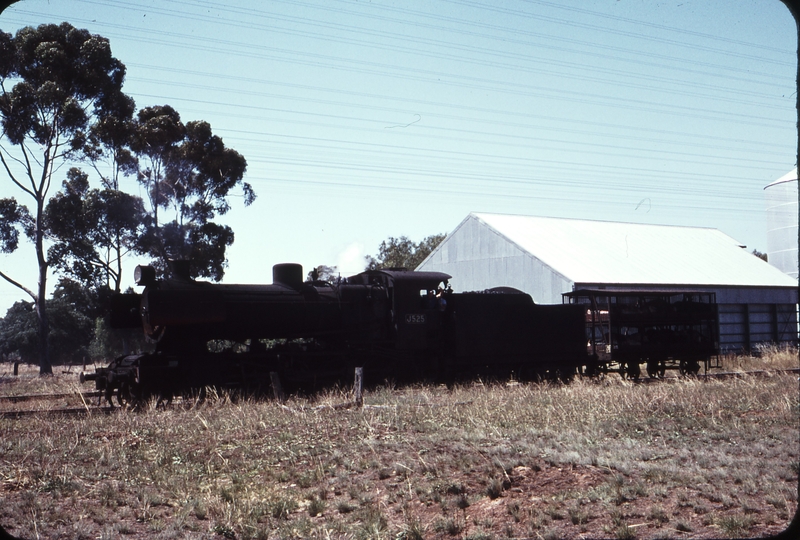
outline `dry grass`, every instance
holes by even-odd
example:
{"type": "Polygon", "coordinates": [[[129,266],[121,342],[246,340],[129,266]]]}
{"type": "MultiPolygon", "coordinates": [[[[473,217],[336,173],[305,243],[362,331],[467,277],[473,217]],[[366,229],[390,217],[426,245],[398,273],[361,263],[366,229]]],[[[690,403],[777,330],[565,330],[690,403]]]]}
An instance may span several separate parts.
{"type": "Polygon", "coordinates": [[[779,347],[772,345],[761,345],[756,348],[752,355],[733,355],[727,356],[722,359],[723,371],[739,371],[768,370],[789,369],[798,368],[798,354],[797,349],[789,347],[779,347]]]}
{"type": "MultiPolygon", "coordinates": [[[[4,396],[68,392],[77,390],[79,386],[78,376],[83,366],[53,366],[54,377],[40,377],[38,366],[27,364],[18,364],[18,375],[14,377],[14,363],[0,362],[0,395],[4,396]]],[[[96,366],[89,364],[85,370],[93,372],[96,366]]],[[[86,385],[83,390],[93,390],[92,385],[86,385]]]]}
{"type": "MultiPolygon", "coordinates": [[[[798,399],[796,374],[711,381],[683,380],[638,386],[613,377],[599,382],[579,380],[569,385],[479,384],[451,388],[422,386],[398,389],[388,386],[366,393],[364,409],[333,409],[349,397],[339,392],[285,402],[232,402],[224,397],[197,407],[68,418],[0,419],[0,523],[23,538],[413,538],[598,537],[635,538],[755,536],[782,531],[797,509],[798,463],[798,399]]],[[[12,378],[0,374],[0,395],[78,389],[74,376],[12,378]]],[[[725,360],[741,369],[796,367],[796,356],[778,351],[772,356],[725,360]]]]}

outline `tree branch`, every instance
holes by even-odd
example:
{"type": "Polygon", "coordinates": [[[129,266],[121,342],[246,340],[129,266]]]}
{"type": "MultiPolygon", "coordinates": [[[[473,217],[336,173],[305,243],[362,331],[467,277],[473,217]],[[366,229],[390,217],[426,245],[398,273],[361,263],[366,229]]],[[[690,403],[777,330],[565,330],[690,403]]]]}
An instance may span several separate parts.
{"type": "MultiPolygon", "coordinates": [[[[31,166],[30,159],[25,143],[24,142],[20,144],[20,148],[25,159],[25,165],[26,173],[31,183],[30,194],[31,192],[32,197],[37,198],[36,194],[37,192],[36,186],[33,174],[33,167],[31,166]]],[[[37,165],[41,165],[34,156],[34,160],[36,161],[37,165]]]]}
{"type": "Polygon", "coordinates": [[[29,295],[34,302],[38,301],[37,295],[27,288],[21,284],[9,277],[4,272],[0,271],[0,275],[4,280],[20,289],[29,295]]]}
{"type": "Polygon", "coordinates": [[[13,183],[19,187],[22,191],[33,197],[35,197],[34,193],[27,188],[20,182],[16,178],[5,159],[4,155],[6,152],[0,146],[0,161],[5,169],[7,174],[13,183]]]}

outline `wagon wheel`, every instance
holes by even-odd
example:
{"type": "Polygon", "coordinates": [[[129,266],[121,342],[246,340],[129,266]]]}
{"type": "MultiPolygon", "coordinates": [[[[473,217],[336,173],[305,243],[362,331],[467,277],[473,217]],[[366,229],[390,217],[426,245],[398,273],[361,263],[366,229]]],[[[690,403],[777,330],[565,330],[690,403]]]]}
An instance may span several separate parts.
{"type": "Polygon", "coordinates": [[[623,379],[628,378],[632,380],[637,380],[641,374],[641,370],[638,362],[621,362],[619,370],[620,374],[623,379]]]}
{"type": "Polygon", "coordinates": [[[555,380],[562,383],[567,384],[571,382],[574,377],[575,371],[568,371],[556,370],[554,373],[555,380]]]}
{"type": "Polygon", "coordinates": [[[595,354],[588,359],[585,367],[581,370],[581,374],[585,376],[592,377],[601,374],[599,368],[599,362],[595,354]]]}
{"type": "MultiPolygon", "coordinates": [[[[110,405],[108,406],[114,407],[113,401],[112,400],[113,392],[113,388],[111,385],[107,384],[105,389],[104,392],[103,396],[108,404],[110,405]]],[[[98,401],[98,406],[100,405],[100,401],[98,401]]]]}
{"type": "Polygon", "coordinates": [[[628,367],[628,376],[634,380],[638,380],[641,374],[641,370],[640,366],[638,362],[631,362],[628,367]]]}
{"type": "Polygon", "coordinates": [[[167,406],[171,405],[173,398],[173,392],[165,391],[160,392],[156,402],[156,409],[166,409],[167,406]]]}
{"type": "Polygon", "coordinates": [[[679,367],[680,374],[684,376],[696,376],[700,370],[700,366],[698,362],[694,360],[690,361],[682,360],[681,359],[679,367]]]}
{"type": "Polygon", "coordinates": [[[646,369],[649,377],[654,378],[662,378],[665,376],[666,368],[664,360],[648,360],[646,369]]]}

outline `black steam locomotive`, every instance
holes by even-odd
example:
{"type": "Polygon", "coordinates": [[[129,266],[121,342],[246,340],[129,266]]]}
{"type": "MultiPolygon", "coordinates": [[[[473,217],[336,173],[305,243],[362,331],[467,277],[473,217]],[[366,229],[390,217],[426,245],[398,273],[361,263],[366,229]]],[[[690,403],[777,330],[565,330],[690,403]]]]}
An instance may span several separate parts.
{"type": "Polygon", "coordinates": [[[354,368],[362,367],[366,383],[427,381],[448,382],[471,378],[507,379],[568,378],[577,373],[592,375],[615,371],[626,377],[638,378],[643,363],[651,377],[663,376],[666,368],[693,374],[719,354],[717,311],[713,293],[690,291],[624,291],[586,290],[567,293],[563,305],[536,305],[528,294],[504,286],[480,292],[454,293],[448,286],[449,274],[395,269],[367,271],[336,282],[303,279],[302,267],[295,263],[274,265],[272,285],[226,285],[191,280],[187,260],[172,262],[172,279],[159,280],[153,267],[137,266],[134,279],[145,288],[142,294],[117,295],[112,303],[111,326],[118,328],[142,327],[148,340],[155,343],[154,351],[118,357],[106,367],[80,377],[94,381],[110,403],[115,394],[120,404],[139,402],[151,396],[166,398],[211,387],[236,389],[248,393],[263,393],[274,389],[277,380],[286,391],[309,391],[352,379],[354,368]]]}
{"type": "Polygon", "coordinates": [[[94,381],[109,401],[114,394],[121,404],[154,396],[166,397],[208,387],[231,387],[247,392],[263,392],[270,388],[276,374],[286,390],[314,390],[337,381],[352,380],[354,367],[363,367],[365,382],[454,381],[464,378],[516,378],[568,377],[586,363],[585,309],[578,305],[537,305],[525,292],[503,287],[475,293],[454,293],[447,284],[451,276],[443,273],[406,271],[401,269],[367,271],[334,283],[316,280],[304,281],[302,267],[297,264],[280,264],[273,267],[273,285],[214,284],[190,279],[186,262],[175,262],[172,267],[172,279],[158,280],[152,267],[138,266],[134,276],[144,293],[116,296],[111,313],[112,328],[143,327],[147,339],[156,343],[154,352],[125,355],[81,378],[94,381]]]}

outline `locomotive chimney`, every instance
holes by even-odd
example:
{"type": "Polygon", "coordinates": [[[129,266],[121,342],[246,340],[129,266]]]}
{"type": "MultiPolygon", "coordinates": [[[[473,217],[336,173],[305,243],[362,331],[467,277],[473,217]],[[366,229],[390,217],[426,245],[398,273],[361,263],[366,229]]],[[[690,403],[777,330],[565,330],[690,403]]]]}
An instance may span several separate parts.
{"type": "Polygon", "coordinates": [[[273,265],[273,283],[287,286],[296,289],[300,288],[303,282],[303,270],[301,264],[293,263],[281,263],[273,265]]]}
{"type": "Polygon", "coordinates": [[[191,280],[190,271],[190,261],[183,259],[170,259],[168,262],[169,268],[173,278],[180,280],[191,280]]]}

